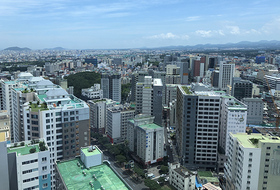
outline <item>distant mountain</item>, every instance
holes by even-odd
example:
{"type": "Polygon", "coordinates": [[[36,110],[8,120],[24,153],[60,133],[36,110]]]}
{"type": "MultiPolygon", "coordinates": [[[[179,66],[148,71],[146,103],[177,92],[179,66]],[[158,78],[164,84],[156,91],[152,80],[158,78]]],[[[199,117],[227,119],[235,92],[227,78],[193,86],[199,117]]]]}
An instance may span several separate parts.
{"type": "Polygon", "coordinates": [[[153,48],[148,48],[151,49],[163,49],[171,50],[169,49],[188,50],[200,50],[215,49],[219,50],[226,49],[280,49],[280,41],[274,40],[269,41],[265,40],[260,40],[262,41],[255,42],[243,41],[236,43],[216,44],[199,44],[191,46],[172,46],[153,48]]]}
{"type": "Polygon", "coordinates": [[[26,47],[22,48],[18,47],[9,47],[3,50],[19,51],[30,51],[32,50],[26,47]]]}
{"type": "Polygon", "coordinates": [[[45,48],[45,50],[67,50],[65,48],[61,47],[57,47],[53,48],[45,48]]]}

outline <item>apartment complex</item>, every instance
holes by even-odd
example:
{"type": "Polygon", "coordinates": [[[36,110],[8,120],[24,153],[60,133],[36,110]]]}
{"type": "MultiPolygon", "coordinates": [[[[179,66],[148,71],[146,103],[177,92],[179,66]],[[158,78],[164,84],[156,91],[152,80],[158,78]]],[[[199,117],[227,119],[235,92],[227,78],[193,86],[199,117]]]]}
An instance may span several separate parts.
{"type": "Polygon", "coordinates": [[[44,139],[38,139],[35,141],[25,141],[18,143],[8,144],[6,150],[0,154],[7,156],[7,162],[2,162],[6,160],[1,160],[1,165],[6,164],[8,167],[8,172],[0,176],[2,177],[8,176],[8,181],[10,189],[17,190],[42,189],[51,190],[50,161],[50,152],[48,147],[45,143],[44,139]]]}
{"type": "Polygon", "coordinates": [[[147,165],[155,163],[162,160],[164,155],[164,128],[158,125],[153,123],[154,121],[154,117],[146,115],[140,114],[136,116],[135,115],[135,119],[129,120],[128,125],[127,134],[128,146],[131,151],[136,153],[137,156],[142,160],[143,164],[147,165]]]}
{"type": "Polygon", "coordinates": [[[234,78],[231,90],[231,95],[240,100],[244,98],[251,98],[252,96],[253,83],[250,81],[246,80],[242,80],[239,78],[234,78]]]}
{"type": "Polygon", "coordinates": [[[234,75],[235,68],[235,64],[233,63],[226,63],[225,61],[221,61],[220,63],[219,72],[219,83],[218,87],[222,90],[226,90],[228,87],[228,86],[232,85],[232,79],[234,75]]]}
{"type": "Polygon", "coordinates": [[[227,146],[229,139],[229,134],[232,133],[234,134],[239,133],[245,133],[246,129],[247,111],[247,106],[243,103],[239,101],[235,98],[231,96],[222,96],[221,101],[221,111],[219,140],[219,145],[222,149],[227,155],[227,146]]]}
{"type": "Polygon", "coordinates": [[[101,79],[101,88],[103,91],[103,97],[106,98],[111,99],[117,102],[121,102],[121,76],[122,75],[114,73],[116,74],[102,74],[101,79]]]}
{"type": "Polygon", "coordinates": [[[219,125],[220,115],[220,95],[212,91],[193,91],[190,86],[183,86],[179,85],[177,89],[177,103],[176,107],[177,121],[178,122],[177,129],[177,144],[179,152],[179,156],[182,160],[181,161],[186,167],[191,168],[200,168],[213,169],[216,167],[218,148],[219,125]]]}
{"type": "Polygon", "coordinates": [[[258,98],[246,98],[242,99],[242,102],[247,105],[247,111],[248,109],[247,116],[247,124],[261,124],[263,120],[263,116],[264,104],[262,99],[258,98]]]}
{"type": "Polygon", "coordinates": [[[227,180],[227,184],[226,189],[230,190],[249,189],[259,190],[268,189],[278,189],[279,187],[280,174],[279,170],[280,152],[280,138],[275,136],[271,136],[259,134],[253,134],[240,133],[236,134],[230,134],[230,137],[228,147],[228,160],[225,165],[225,175],[227,180]]]}
{"type": "Polygon", "coordinates": [[[92,131],[93,129],[93,132],[97,132],[104,135],[107,130],[107,124],[106,126],[107,118],[107,109],[114,106],[117,102],[114,101],[110,99],[99,99],[97,100],[88,100],[88,102],[90,109],[90,126],[92,131]]]}
{"type": "Polygon", "coordinates": [[[127,137],[127,126],[128,120],[133,118],[135,113],[135,110],[131,108],[127,105],[116,105],[107,109],[107,135],[110,139],[111,143],[119,143],[125,141],[127,137]]]}
{"type": "Polygon", "coordinates": [[[137,83],[136,88],[136,111],[135,109],[136,114],[145,114],[155,116],[155,122],[159,125],[163,124],[162,123],[162,109],[163,85],[161,79],[154,79],[150,76],[145,76],[144,81],[144,83],[137,83]]]}

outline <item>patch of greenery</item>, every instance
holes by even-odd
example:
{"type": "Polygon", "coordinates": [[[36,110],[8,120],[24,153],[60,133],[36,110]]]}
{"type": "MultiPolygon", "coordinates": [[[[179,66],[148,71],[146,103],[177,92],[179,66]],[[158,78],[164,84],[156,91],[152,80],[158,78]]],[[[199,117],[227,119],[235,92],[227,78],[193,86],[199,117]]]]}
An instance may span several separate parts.
{"type": "Polygon", "coordinates": [[[79,73],[75,73],[77,74],[70,75],[67,77],[68,87],[71,86],[75,87],[74,88],[74,95],[78,97],[79,98],[81,98],[81,89],[88,88],[89,88],[95,84],[97,83],[100,84],[101,82],[101,76],[99,73],[91,72],[81,72],[79,73]]]}
{"type": "Polygon", "coordinates": [[[186,86],[182,86],[182,88],[185,92],[187,94],[192,94],[191,90],[187,87],[186,86]]]}
{"type": "Polygon", "coordinates": [[[121,98],[122,102],[125,102],[129,93],[131,89],[131,83],[127,83],[129,84],[122,84],[121,87],[121,98]]]}
{"type": "Polygon", "coordinates": [[[150,179],[146,179],[144,182],[144,184],[152,190],[157,190],[161,189],[161,186],[155,181],[150,179]]]}
{"type": "Polygon", "coordinates": [[[249,139],[252,143],[252,144],[256,145],[257,143],[258,145],[259,139],[258,139],[253,138],[249,139]]]}

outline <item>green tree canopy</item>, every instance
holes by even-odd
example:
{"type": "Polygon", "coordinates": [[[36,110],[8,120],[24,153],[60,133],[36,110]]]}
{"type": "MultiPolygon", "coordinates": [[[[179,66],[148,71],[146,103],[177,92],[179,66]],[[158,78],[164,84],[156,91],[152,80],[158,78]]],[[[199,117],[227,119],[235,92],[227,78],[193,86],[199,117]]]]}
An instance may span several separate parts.
{"type": "Polygon", "coordinates": [[[121,164],[125,162],[126,161],[126,157],[122,155],[117,155],[116,158],[117,161],[121,164]]]}
{"type": "Polygon", "coordinates": [[[157,190],[161,189],[161,187],[157,182],[150,179],[145,179],[144,184],[152,190],[157,190]]]}
{"type": "Polygon", "coordinates": [[[167,174],[169,170],[168,166],[166,166],[162,165],[159,172],[161,174],[167,174]]]}
{"type": "Polygon", "coordinates": [[[81,89],[85,88],[89,88],[95,84],[97,83],[100,84],[101,82],[101,76],[99,73],[91,72],[82,72],[78,73],[75,74],[67,76],[68,87],[71,86],[75,87],[74,88],[74,95],[80,98],[81,98],[81,89]]]}

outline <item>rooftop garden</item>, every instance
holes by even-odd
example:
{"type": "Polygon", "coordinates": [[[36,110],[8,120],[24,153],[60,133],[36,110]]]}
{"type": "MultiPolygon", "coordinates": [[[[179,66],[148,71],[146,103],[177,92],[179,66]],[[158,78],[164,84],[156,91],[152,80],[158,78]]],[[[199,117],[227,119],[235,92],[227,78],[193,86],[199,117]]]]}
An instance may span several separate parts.
{"type": "Polygon", "coordinates": [[[213,177],[212,173],[209,171],[198,171],[198,175],[201,177],[213,177]]]}
{"type": "Polygon", "coordinates": [[[182,88],[185,92],[187,94],[192,94],[192,93],[189,87],[183,86],[182,87],[182,88]]]}
{"type": "Polygon", "coordinates": [[[31,111],[36,112],[40,110],[42,111],[47,110],[48,110],[47,104],[45,102],[41,104],[40,103],[38,100],[37,103],[32,103],[30,102],[29,108],[31,108],[31,111]]]}
{"type": "Polygon", "coordinates": [[[250,138],[252,139],[248,139],[253,143],[251,144],[257,145],[259,141],[259,139],[254,138],[250,138]]]}
{"type": "Polygon", "coordinates": [[[32,88],[30,89],[24,88],[26,89],[22,90],[22,93],[28,93],[36,91],[32,88]]]}

